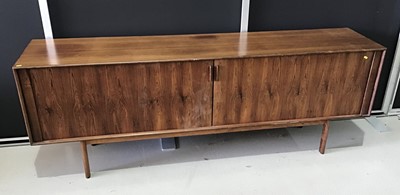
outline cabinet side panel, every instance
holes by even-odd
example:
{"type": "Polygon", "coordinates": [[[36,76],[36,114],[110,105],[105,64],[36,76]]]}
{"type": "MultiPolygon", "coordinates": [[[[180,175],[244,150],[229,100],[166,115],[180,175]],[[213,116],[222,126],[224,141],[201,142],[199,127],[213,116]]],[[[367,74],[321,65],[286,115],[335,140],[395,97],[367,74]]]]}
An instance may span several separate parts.
{"type": "Polygon", "coordinates": [[[31,144],[37,142],[43,141],[37,109],[30,78],[29,74],[29,70],[23,69],[19,70],[13,70],[19,97],[20,101],[21,107],[23,114],[26,128],[31,144]]]}
{"type": "Polygon", "coordinates": [[[198,62],[162,63],[124,65],[109,65],[54,68],[32,69],[32,81],[35,86],[35,92],[44,140],[51,140],[90,136],[107,135],[163,130],[211,126],[212,84],[208,77],[208,66],[212,64],[211,60],[198,62]]]}
{"type": "Polygon", "coordinates": [[[369,75],[368,82],[365,90],[365,94],[362,108],[361,113],[365,116],[369,116],[371,112],[372,106],[374,100],[375,92],[377,88],[379,80],[383,60],[385,55],[385,51],[379,51],[375,52],[373,61],[371,65],[371,69],[369,75]]]}
{"type": "Polygon", "coordinates": [[[320,117],[329,117],[351,115],[360,115],[361,106],[372,60],[373,52],[360,52],[356,53],[347,53],[289,56],[260,58],[220,60],[215,63],[220,69],[219,81],[214,82],[214,125],[232,124],[293,119],[302,119],[320,117]]]}

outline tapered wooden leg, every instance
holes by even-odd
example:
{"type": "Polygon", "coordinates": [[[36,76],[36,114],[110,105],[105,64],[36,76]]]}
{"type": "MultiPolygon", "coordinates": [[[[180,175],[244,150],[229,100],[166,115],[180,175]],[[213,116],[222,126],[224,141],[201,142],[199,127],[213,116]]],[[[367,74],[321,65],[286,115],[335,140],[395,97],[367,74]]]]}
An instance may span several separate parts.
{"type": "Polygon", "coordinates": [[[328,137],[329,127],[329,122],[327,121],[323,123],[323,127],[320,143],[319,151],[322,155],[323,154],[325,153],[326,145],[328,137]]]}
{"type": "Polygon", "coordinates": [[[81,143],[82,157],[85,174],[85,177],[88,178],[92,177],[91,176],[89,162],[87,148],[87,143],[84,141],[79,142],[81,143]]]}

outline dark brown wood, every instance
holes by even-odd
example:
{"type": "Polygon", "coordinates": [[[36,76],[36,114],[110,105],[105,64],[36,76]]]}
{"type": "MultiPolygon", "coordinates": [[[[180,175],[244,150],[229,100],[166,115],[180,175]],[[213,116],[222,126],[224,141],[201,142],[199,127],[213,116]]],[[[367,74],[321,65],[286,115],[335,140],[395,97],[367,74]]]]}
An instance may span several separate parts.
{"type": "Polygon", "coordinates": [[[81,141],[82,155],[86,177],[90,178],[90,170],[86,144],[96,144],[148,139],[222,133],[323,124],[323,129],[319,151],[324,154],[328,135],[329,120],[354,118],[370,114],[385,51],[384,47],[347,28],[331,29],[191,35],[127,37],[64,39],[50,40],[33,40],[29,45],[13,68],[22,108],[31,144],[49,144],[81,141]]]}
{"type": "MultiPolygon", "coordinates": [[[[186,130],[168,131],[161,135],[162,139],[163,138],[167,138],[179,136],[179,137],[186,136],[200,135],[215,134],[228,133],[259,130],[275,129],[280,128],[295,127],[307,125],[307,126],[311,125],[315,125],[322,124],[324,121],[311,120],[309,121],[292,121],[291,123],[285,122],[276,122],[253,124],[249,124],[241,126],[242,125],[228,125],[224,127],[210,128],[205,129],[196,131],[186,130]]],[[[109,137],[102,139],[98,139],[88,140],[87,142],[91,144],[99,144],[121,142],[130,141],[159,138],[160,135],[148,134],[147,132],[140,135],[136,134],[137,135],[129,135],[121,136],[109,137]]]]}
{"type": "Polygon", "coordinates": [[[178,129],[171,130],[149,131],[142,132],[130,133],[108,135],[92,136],[61,139],[53,140],[49,140],[41,142],[37,142],[32,145],[52,144],[70,142],[88,141],[95,140],[105,140],[109,139],[112,140],[116,139],[118,140],[122,140],[128,137],[136,137],[131,140],[140,140],[161,138],[178,137],[196,135],[202,135],[223,133],[236,132],[255,130],[260,130],[281,128],[288,127],[305,126],[321,124],[326,120],[330,120],[349,119],[359,117],[359,115],[349,115],[345,116],[331,117],[326,117],[307,119],[286,120],[278,121],[270,121],[253,123],[239,124],[216,126],[194,128],[178,129]]]}
{"type": "Polygon", "coordinates": [[[28,114],[26,108],[24,97],[24,93],[22,91],[19,77],[17,73],[15,72],[18,70],[13,69],[13,73],[14,79],[16,83],[17,93],[18,93],[19,101],[21,106],[21,110],[24,118],[25,125],[27,132],[29,138],[30,144],[33,144],[33,138],[31,133],[31,128],[28,120],[28,114]]]}
{"type": "MultiPolygon", "coordinates": [[[[21,71],[21,77],[29,82],[28,96],[31,115],[37,118],[35,128],[28,129],[33,137],[33,142],[40,143],[50,140],[63,140],[95,136],[104,136],[147,131],[158,131],[204,127],[209,126],[295,119],[307,119],[319,117],[358,116],[364,112],[360,106],[370,104],[367,97],[372,88],[371,83],[376,83],[377,72],[371,68],[372,60],[378,60],[379,56],[374,57],[374,49],[380,52],[382,48],[374,48],[374,43],[348,29],[324,29],[320,30],[289,31],[242,34],[232,33],[215,35],[217,40],[212,43],[233,47],[237,43],[241,45],[245,44],[247,49],[240,49],[239,58],[210,61],[199,61],[127,64],[121,61],[120,65],[82,66],[70,66],[66,64],[57,64],[57,66],[15,66],[16,71],[21,71]],[[262,52],[269,56],[271,51],[259,50],[259,43],[268,45],[272,38],[278,42],[270,50],[279,50],[279,56],[247,58],[243,53],[262,52]],[[286,48],[289,39],[300,38],[301,34],[301,39],[310,42],[286,48]],[[294,48],[302,52],[307,51],[309,46],[315,50],[306,55],[290,55],[294,48]],[[311,39],[324,40],[333,36],[340,42],[320,42],[317,46],[311,39]],[[246,37],[248,42],[233,42],[238,34],[246,37]],[[342,39],[351,39],[345,43],[352,43],[345,47],[340,47],[342,39]],[[321,46],[329,48],[329,54],[315,54],[328,52],[321,46]]],[[[59,40],[60,51],[70,51],[79,52],[79,56],[85,56],[80,62],[85,65],[88,58],[85,52],[106,50],[112,55],[122,47],[122,40],[129,43],[125,49],[134,48],[138,52],[161,45],[144,45],[153,41],[150,37],[130,38],[108,38],[78,39],[94,45],[88,48],[84,46],[80,47],[76,39],[59,40]]],[[[191,44],[212,44],[205,35],[188,35],[186,36],[170,36],[152,37],[160,43],[174,41],[182,47],[191,44]],[[205,41],[195,42],[202,37],[205,41]],[[182,43],[176,40],[182,38],[182,43]]],[[[23,54],[35,56],[40,54],[28,47],[23,54]]],[[[51,57],[55,53],[49,52],[43,56],[51,57]]],[[[107,57],[97,57],[99,63],[107,57]]],[[[32,42],[35,48],[42,44],[32,42]]]]}
{"type": "Polygon", "coordinates": [[[185,61],[198,60],[208,60],[232,58],[269,56],[296,55],[322,53],[350,52],[384,50],[384,47],[347,28],[339,28],[335,29],[297,30],[283,31],[261,32],[212,34],[183,35],[120,37],[94,38],[83,38],[47,40],[33,40],[28,46],[16,64],[22,65],[19,67],[14,66],[14,68],[27,68],[73,66],[77,66],[103,64],[124,64],[150,62],[185,61]]]}
{"type": "Polygon", "coordinates": [[[368,115],[370,115],[372,110],[375,98],[376,93],[378,88],[379,81],[381,74],[382,69],[383,69],[384,60],[386,55],[386,49],[382,51],[381,59],[380,60],[379,69],[378,69],[376,77],[375,82],[374,88],[372,96],[370,103],[369,112],[368,110],[368,115]]]}
{"type": "Polygon", "coordinates": [[[370,100],[371,100],[373,88],[371,87],[371,83],[373,86],[374,82],[373,80],[377,77],[374,77],[374,70],[376,73],[378,69],[377,66],[377,58],[380,59],[381,55],[381,53],[379,52],[375,52],[373,56],[372,64],[370,67],[369,77],[368,78],[365,91],[364,93],[363,102],[361,110],[361,115],[364,115],[368,113],[369,105],[370,100]]]}
{"type": "Polygon", "coordinates": [[[345,115],[360,115],[366,85],[368,78],[373,52],[355,52],[350,53],[322,54],[242,59],[217,60],[214,64],[219,66],[219,81],[214,81],[213,125],[219,125],[295,119],[338,116],[345,115]]]}
{"type": "Polygon", "coordinates": [[[211,126],[212,84],[208,77],[207,70],[212,61],[194,61],[192,62],[161,63],[126,65],[100,66],[31,69],[29,70],[36,99],[38,113],[40,117],[41,129],[44,140],[49,140],[101,135],[106,135],[138,132],[211,126]]]}
{"type": "Polygon", "coordinates": [[[369,113],[365,116],[369,116],[371,113],[373,106],[379,82],[379,80],[383,65],[384,61],[384,58],[386,54],[386,50],[384,50],[381,57],[378,71],[377,72],[375,77],[376,77],[373,91],[371,101],[370,99],[370,104],[368,112],[369,113]]]}
{"type": "Polygon", "coordinates": [[[377,88],[379,80],[380,72],[382,68],[385,51],[377,51],[379,52],[375,52],[371,68],[370,69],[369,77],[365,91],[364,99],[361,114],[365,116],[366,116],[370,115],[372,108],[372,106],[377,88]]]}
{"type": "Polygon", "coordinates": [[[323,127],[320,143],[319,151],[322,155],[323,154],[325,153],[326,145],[328,137],[329,131],[329,123],[330,122],[326,121],[323,123],[323,127]]]}
{"type": "Polygon", "coordinates": [[[83,164],[85,175],[86,178],[90,178],[91,176],[89,160],[88,156],[87,145],[88,143],[85,141],[81,141],[80,143],[81,147],[82,157],[83,164]]]}
{"type": "Polygon", "coordinates": [[[26,127],[30,138],[30,142],[38,142],[43,141],[43,137],[41,131],[40,120],[37,111],[38,110],[36,106],[35,96],[33,92],[34,90],[28,72],[30,70],[16,70],[16,76],[18,89],[19,93],[23,93],[20,96],[21,106],[25,120],[26,127]]]}

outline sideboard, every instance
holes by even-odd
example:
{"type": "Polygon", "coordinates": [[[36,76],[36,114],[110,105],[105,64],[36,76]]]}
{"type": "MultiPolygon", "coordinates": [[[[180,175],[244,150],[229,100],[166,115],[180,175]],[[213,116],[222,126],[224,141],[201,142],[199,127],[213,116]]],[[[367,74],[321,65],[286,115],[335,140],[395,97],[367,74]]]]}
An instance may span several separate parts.
{"type": "Polygon", "coordinates": [[[348,28],[259,32],[182,35],[80,38],[32,40],[13,67],[14,74],[27,131],[32,145],[77,142],[81,143],[85,174],[88,179],[90,175],[87,144],[96,144],[148,139],[210,134],[323,124],[323,128],[319,151],[324,154],[328,135],[329,120],[369,116],[378,82],[381,68],[386,49],[382,46],[348,28]]]}

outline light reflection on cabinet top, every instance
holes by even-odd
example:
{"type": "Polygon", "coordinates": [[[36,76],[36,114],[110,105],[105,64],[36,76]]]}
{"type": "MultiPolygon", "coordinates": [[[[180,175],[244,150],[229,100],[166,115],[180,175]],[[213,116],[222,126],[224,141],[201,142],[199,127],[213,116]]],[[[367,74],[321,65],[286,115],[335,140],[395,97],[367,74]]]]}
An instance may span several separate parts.
{"type": "Polygon", "coordinates": [[[75,66],[105,64],[121,64],[155,62],[182,61],[217,59],[251,57],[293,55],[320,53],[330,53],[364,51],[384,50],[385,48],[363,36],[348,28],[335,28],[331,29],[299,30],[259,32],[182,35],[146,36],[106,37],[84,38],[53,39],[47,40],[40,39],[32,40],[16,63],[12,68],[16,69],[67,66],[75,66]]]}

